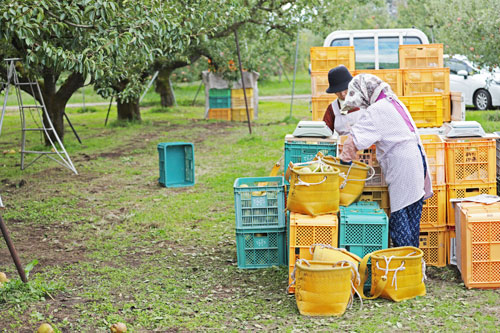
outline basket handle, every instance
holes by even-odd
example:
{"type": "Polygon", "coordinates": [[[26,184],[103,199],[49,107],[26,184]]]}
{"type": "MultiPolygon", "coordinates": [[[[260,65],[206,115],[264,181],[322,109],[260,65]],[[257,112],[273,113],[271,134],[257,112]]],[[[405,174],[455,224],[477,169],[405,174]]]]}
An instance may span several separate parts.
{"type": "MultiPolygon", "coordinates": [[[[387,275],[382,276],[380,280],[377,283],[374,292],[372,296],[368,296],[364,295],[364,285],[367,279],[367,272],[366,272],[368,260],[370,259],[372,253],[368,253],[370,254],[365,255],[360,264],[360,271],[361,281],[357,288],[358,292],[362,297],[364,299],[374,299],[379,297],[384,289],[387,283],[387,275]]],[[[372,276],[372,284],[374,280],[372,276]]]]}
{"type": "Polygon", "coordinates": [[[296,177],[298,178],[298,182],[295,184],[296,186],[301,185],[308,186],[315,185],[319,185],[323,183],[327,180],[327,176],[324,176],[324,179],[322,181],[315,183],[309,183],[302,180],[301,180],[299,175],[296,177]]]}

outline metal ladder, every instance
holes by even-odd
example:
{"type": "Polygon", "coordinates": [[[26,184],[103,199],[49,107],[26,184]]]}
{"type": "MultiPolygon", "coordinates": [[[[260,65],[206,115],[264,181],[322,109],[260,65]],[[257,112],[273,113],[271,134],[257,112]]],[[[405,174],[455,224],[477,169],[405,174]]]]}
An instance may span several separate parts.
{"type": "Polygon", "coordinates": [[[38,82],[36,80],[32,82],[20,82],[15,67],[15,62],[22,60],[19,58],[9,58],[4,60],[8,62],[7,83],[2,83],[5,90],[5,95],[2,112],[0,119],[0,134],[1,134],[4,116],[6,111],[9,88],[12,83],[15,87],[21,119],[22,129],[21,156],[21,170],[23,170],[31,165],[40,158],[45,155],[59,164],[77,174],[78,173],[71,160],[53,125],[45,105],[38,82]],[[33,131],[43,133],[51,144],[52,148],[50,151],[46,151],[26,150],[26,134],[33,131]],[[24,105],[21,93],[21,86],[27,86],[31,91],[31,97],[33,95],[34,105],[24,105]],[[27,127],[26,114],[27,110],[33,121],[37,127],[27,127]],[[37,154],[38,156],[25,165],[25,154],[37,154]],[[41,104],[39,104],[35,96],[39,96],[41,104]],[[38,119],[40,124],[39,126],[36,119],[38,119]],[[44,122],[44,117],[46,120],[46,125],[44,122]],[[36,112],[36,116],[32,115],[36,112]],[[55,158],[53,155],[57,155],[55,158]]]}

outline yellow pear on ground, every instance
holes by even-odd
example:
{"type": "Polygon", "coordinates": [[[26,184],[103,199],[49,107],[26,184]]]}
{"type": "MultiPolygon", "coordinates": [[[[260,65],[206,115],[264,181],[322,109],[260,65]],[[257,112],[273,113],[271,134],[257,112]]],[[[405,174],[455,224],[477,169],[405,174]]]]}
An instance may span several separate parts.
{"type": "Polygon", "coordinates": [[[38,328],[37,333],[54,333],[54,330],[51,325],[47,323],[44,323],[38,328]]]}
{"type": "Polygon", "coordinates": [[[123,333],[127,331],[127,328],[125,324],[120,322],[113,324],[110,328],[110,329],[112,333],[123,333]]]}
{"type": "Polygon", "coordinates": [[[0,282],[2,283],[9,282],[9,280],[4,272],[0,272],[0,282]]]}

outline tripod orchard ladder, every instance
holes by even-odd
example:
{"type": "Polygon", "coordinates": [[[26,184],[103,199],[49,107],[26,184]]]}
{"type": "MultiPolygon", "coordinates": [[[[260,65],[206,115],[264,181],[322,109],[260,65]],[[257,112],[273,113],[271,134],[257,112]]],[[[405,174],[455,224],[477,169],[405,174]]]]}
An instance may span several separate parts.
{"type": "Polygon", "coordinates": [[[77,174],[78,173],[71,160],[53,125],[45,105],[39,84],[36,80],[31,82],[20,82],[15,67],[15,62],[22,60],[19,58],[10,58],[4,60],[8,62],[7,77],[7,83],[4,83],[5,91],[5,95],[2,112],[0,119],[0,135],[2,129],[3,121],[6,110],[9,88],[12,83],[15,88],[20,114],[22,129],[21,156],[21,170],[23,170],[31,165],[41,157],[45,155],[59,164],[77,174]],[[26,150],[26,134],[33,131],[43,132],[53,148],[49,151],[26,150]],[[34,101],[34,105],[24,105],[21,93],[21,86],[27,86],[34,101]],[[26,112],[27,110],[37,127],[27,127],[26,112]],[[35,154],[39,155],[30,162],[25,165],[25,154],[35,154]],[[36,118],[40,122],[39,126],[36,118]],[[39,102],[36,97],[38,95],[39,102]],[[57,154],[57,157],[52,156],[57,154]]]}

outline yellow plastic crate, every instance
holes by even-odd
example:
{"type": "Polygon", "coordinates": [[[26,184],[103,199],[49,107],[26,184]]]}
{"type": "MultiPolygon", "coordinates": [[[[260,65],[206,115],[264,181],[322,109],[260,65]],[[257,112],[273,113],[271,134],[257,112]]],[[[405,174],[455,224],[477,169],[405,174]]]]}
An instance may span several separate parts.
{"type": "Polygon", "coordinates": [[[365,186],[365,187],[360,197],[359,201],[368,201],[377,202],[380,208],[384,210],[389,218],[390,214],[390,201],[389,194],[387,186],[365,186]]]}
{"type": "MultiPolygon", "coordinates": [[[[245,109],[246,107],[244,96],[243,89],[232,89],[231,92],[231,108],[234,109],[241,109],[241,108],[245,109]]],[[[251,88],[247,88],[246,91],[246,95],[248,106],[248,108],[252,108],[254,107],[253,96],[253,89],[251,88]]]]}
{"type": "Polygon", "coordinates": [[[443,68],[443,44],[420,44],[418,45],[399,45],[399,63],[401,69],[424,68],[443,68]]]}
{"type": "Polygon", "coordinates": [[[214,109],[209,109],[208,115],[208,119],[212,119],[223,120],[231,121],[231,109],[229,108],[216,108],[214,109]]]}
{"type": "Polygon", "coordinates": [[[355,68],[355,57],[354,46],[340,46],[336,47],[310,47],[311,72],[327,72],[331,69],[339,65],[343,65],[349,69],[349,71],[353,71],[355,68]]]}
{"type": "Polygon", "coordinates": [[[488,205],[479,203],[467,202],[461,204],[459,229],[456,235],[460,237],[460,249],[456,249],[460,254],[457,259],[460,260],[459,266],[464,283],[467,288],[479,288],[483,289],[500,287],[500,203],[496,203],[488,205]]]}
{"type": "Polygon", "coordinates": [[[326,89],[329,87],[328,78],[328,72],[311,72],[311,93],[312,97],[332,96],[336,96],[335,95],[326,93],[326,89]]]}
{"type": "Polygon", "coordinates": [[[400,96],[399,99],[404,103],[411,115],[417,127],[439,127],[443,124],[442,114],[443,116],[442,95],[425,95],[423,96],[400,96]]]}
{"type": "Polygon", "coordinates": [[[312,97],[312,120],[314,121],[318,121],[323,120],[323,117],[326,110],[329,104],[330,104],[335,100],[337,99],[336,95],[324,95],[326,96],[318,97],[312,97]]]}
{"type": "Polygon", "coordinates": [[[421,230],[419,238],[419,247],[424,253],[423,258],[425,261],[426,265],[440,267],[446,266],[446,237],[447,233],[446,226],[432,229],[421,230]]]}
{"type": "Polygon", "coordinates": [[[404,84],[403,93],[404,96],[436,94],[447,94],[450,92],[449,83],[449,68],[409,69],[403,70],[403,80],[404,84]]]}
{"type": "Polygon", "coordinates": [[[420,223],[421,229],[429,229],[446,226],[447,222],[446,217],[447,208],[446,193],[446,185],[434,185],[433,188],[434,195],[430,198],[425,201],[422,210],[421,218],[420,223]]]}
{"type": "Polygon", "coordinates": [[[403,71],[399,69],[381,69],[377,70],[356,70],[352,72],[353,76],[360,74],[370,74],[378,76],[379,78],[388,83],[395,94],[399,96],[403,95],[403,71]]]}
{"type": "Polygon", "coordinates": [[[486,138],[465,138],[455,139],[445,138],[446,152],[446,170],[447,184],[453,185],[462,184],[486,184],[496,182],[496,140],[493,138],[486,138]]]}
{"type": "Polygon", "coordinates": [[[433,185],[446,185],[445,173],[446,175],[445,166],[446,157],[445,148],[445,143],[443,139],[438,135],[431,134],[429,135],[420,135],[420,138],[427,156],[428,166],[429,171],[431,175],[433,185]]]}
{"type": "Polygon", "coordinates": [[[451,93],[449,94],[443,94],[443,122],[450,122],[451,120],[451,93]]]}
{"type": "MultiPolygon", "coordinates": [[[[238,109],[231,109],[231,120],[234,121],[247,121],[247,119],[246,108],[238,109]]],[[[253,108],[249,108],[249,112],[250,120],[253,120],[254,118],[254,110],[253,108]]]]}
{"type": "MultiPolygon", "coordinates": [[[[295,263],[297,259],[304,259],[311,260],[312,256],[310,249],[311,245],[316,244],[325,244],[334,247],[338,247],[338,219],[337,214],[327,214],[314,217],[293,212],[290,212],[289,237],[289,244],[290,248],[289,255],[289,285],[292,281],[291,276],[295,263]]],[[[293,286],[288,289],[289,294],[294,292],[293,286]]]]}
{"type": "Polygon", "coordinates": [[[468,184],[460,185],[447,185],[447,226],[455,226],[455,213],[453,208],[450,202],[450,199],[457,198],[466,198],[474,196],[481,194],[485,194],[496,195],[497,191],[496,185],[496,181],[488,184],[478,184],[472,185],[468,184]]]}

